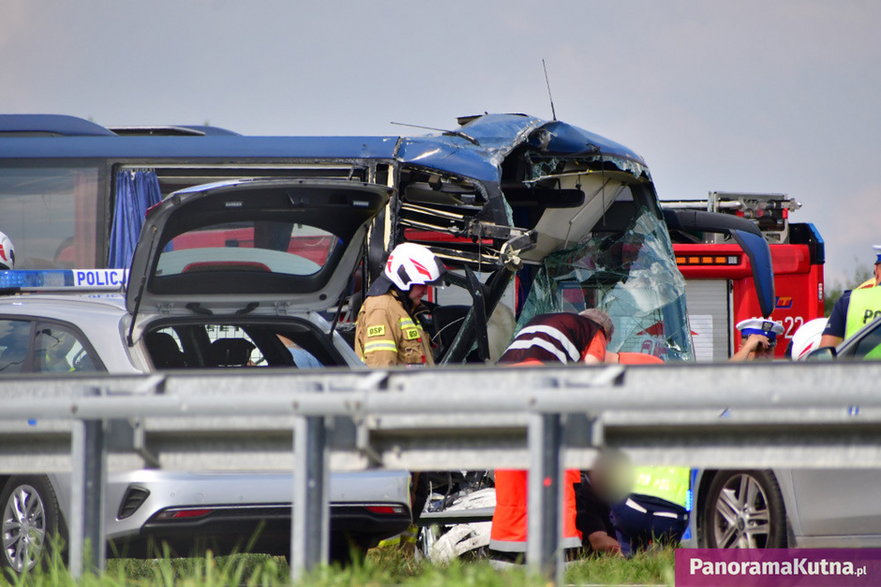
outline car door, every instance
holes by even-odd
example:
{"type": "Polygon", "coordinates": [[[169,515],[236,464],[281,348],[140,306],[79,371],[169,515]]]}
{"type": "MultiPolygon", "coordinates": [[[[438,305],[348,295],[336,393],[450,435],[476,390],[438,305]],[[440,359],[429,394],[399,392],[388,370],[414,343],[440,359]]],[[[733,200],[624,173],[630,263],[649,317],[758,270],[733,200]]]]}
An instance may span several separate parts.
{"type": "Polygon", "coordinates": [[[34,340],[34,350],[32,366],[34,372],[51,373],[93,372],[103,370],[102,364],[96,353],[94,353],[83,335],[72,327],[56,323],[39,322],[36,326],[34,340]]]}
{"type": "MultiPolygon", "coordinates": [[[[878,488],[881,484],[881,469],[809,469],[791,471],[798,516],[803,534],[811,540],[821,536],[830,537],[857,536],[859,546],[876,546],[881,544],[881,511],[878,507],[878,488]]],[[[881,346],[881,321],[876,320],[842,343],[837,350],[836,360],[860,360],[873,359],[881,346]]],[[[837,544],[834,539],[826,539],[816,546],[837,544]]]]}
{"type": "Polygon", "coordinates": [[[8,375],[26,372],[30,371],[30,361],[31,357],[30,348],[33,326],[33,321],[13,318],[0,318],[0,374],[8,375]]]}
{"type": "Polygon", "coordinates": [[[878,488],[881,483],[881,469],[802,469],[791,471],[797,515],[801,529],[800,533],[810,540],[816,540],[820,537],[831,537],[818,543],[805,543],[805,546],[834,546],[838,544],[833,537],[855,536],[862,537],[855,545],[864,546],[876,546],[881,543],[881,511],[878,507],[878,488]]]}
{"type": "Polygon", "coordinates": [[[104,371],[103,364],[83,334],[74,325],[31,318],[6,317],[0,319],[0,374],[31,373],[63,373],[104,371]]]}

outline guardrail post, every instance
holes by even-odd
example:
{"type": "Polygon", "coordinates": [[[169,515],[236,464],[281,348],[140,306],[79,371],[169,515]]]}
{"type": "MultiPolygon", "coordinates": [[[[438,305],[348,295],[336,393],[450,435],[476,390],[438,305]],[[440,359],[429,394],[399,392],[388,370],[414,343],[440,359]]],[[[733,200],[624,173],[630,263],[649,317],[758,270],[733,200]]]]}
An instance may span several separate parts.
{"type": "Polygon", "coordinates": [[[295,423],[294,434],[294,485],[292,515],[291,554],[291,579],[296,581],[321,564],[327,564],[329,549],[329,529],[328,466],[325,420],[323,416],[298,416],[295,423]]]}
{"type": "Polygon", "coordinates": [[[561,531],[562,476],[561,461],[562,427],[560,414],[529,414],[528,443],[530,462],[530,468],[528,476],[528,524],[527,563],[531,570],[559,584],[561,579],[562,561],[562,552],[559,546],[561,531]]]}
{"type": "MultiPolygon", "coordinates": [[[[99,418],[86,420],[73,420],[72,453],[71,514],[69,537],[69,566],[71,574],[74,578],[79,578],[85,570],[99,572],[104,570],[106,562],[106,544],[104,522],[104,508],[106,480],[106,453],[104,423],[99,418]]],[[[99,395],[99,389],[90,389],[84,395],[99,395]]]]}

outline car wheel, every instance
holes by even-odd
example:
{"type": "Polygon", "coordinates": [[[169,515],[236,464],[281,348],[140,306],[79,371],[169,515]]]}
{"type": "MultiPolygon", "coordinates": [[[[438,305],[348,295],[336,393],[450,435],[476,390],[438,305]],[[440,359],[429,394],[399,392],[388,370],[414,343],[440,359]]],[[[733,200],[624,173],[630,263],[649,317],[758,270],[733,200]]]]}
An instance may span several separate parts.
{"type": "Polygon", "coordinates": [[[0,524],[0,536],[2,540],[3,552],[0,558],[0,568],[8,568],[17,573],[29,571],[42,561],[48,560],[48,554],[58,538],[64,538],[60,507],[54,489],[46,476],[36,475],[34,476],[14,476],[9,479],[0,495],[0,506],[2,513],[0,524]]]}
{"type": "Polygon", "coordinates": [[[772,472],[760,470],[744,470],[740,471],[722,471],[717,473],[710,485],[703,513],[701,533],[703,544],[709,548],[784,548],[786,544],[786,519],[784,503],[777,481],[772,472]]]}

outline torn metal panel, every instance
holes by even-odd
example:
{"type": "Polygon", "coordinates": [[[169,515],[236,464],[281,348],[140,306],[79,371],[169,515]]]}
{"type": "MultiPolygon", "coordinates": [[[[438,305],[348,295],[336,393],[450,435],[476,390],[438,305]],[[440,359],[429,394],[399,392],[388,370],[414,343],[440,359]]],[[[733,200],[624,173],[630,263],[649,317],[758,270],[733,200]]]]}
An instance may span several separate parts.
{"type": "Polygon", "coordinates": [[[458,258],[466,251],[474,255],[476,248],[493,252],[482,263],[492,264],[504,239],[493,225],[537,231],[537,247],[523,259],[537,263],[547,254],[584,239],[623,186],[633,182],[650,182],[650,175],[642,158],[624,146],[584,130],[559,121],[547,121],[520,114],[489,114],[468,119],[460,129],[437,135],[401,138],[395,156],[402,165],[400,205],[396,211],[399,231],[396,240],[434,241],[439,254],[455,248],[458,258]],[[457,243],[448,239],[439,247],[433,237],[419,231],[448,234],[464,240],[457,243]]]}
{"type": "Polygon", "coordinates": [[[552,121],[544,124],[530,136],[529,145],[535,152],[551,156],[559,156],[567,159],[580,158],[586,163],[612,165],[620,171],[628,173],[637,178],[650,179],[649,171],[643,159],[627,147],[585,130],[559,121],[552,121]]]}
{"type": "Polygon", "coordinates": [[[649,178],[647,166],[641,157],[626,147],[595,134],[560,121],[547,121],[520,114],[489,114],[472,119],[457,132],[419,137],[401,137],[395,157],[402,163],[415,165],[486,182],[501,182],[503,161],[522,143],[531,151],[546,156],[557,156],[569,158],[580,156],[587,162],[607,162],[637,177],[649,178]]]}

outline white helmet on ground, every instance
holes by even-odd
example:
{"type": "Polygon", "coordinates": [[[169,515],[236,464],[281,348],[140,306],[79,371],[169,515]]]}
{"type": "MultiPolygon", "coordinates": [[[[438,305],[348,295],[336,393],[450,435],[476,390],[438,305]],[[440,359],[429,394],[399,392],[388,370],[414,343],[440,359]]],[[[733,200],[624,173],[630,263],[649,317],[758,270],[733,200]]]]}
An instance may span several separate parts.
{"type": "Polygon", "coordinates": [[[817,318],[807,322],[800,327],[793,335],[791,343],[791,359],[796,360],[802,359],[809,353],[819,347],[820,341],[828,320],[827,318],[817,318]]]}
{"type": "Polygon", "coordinates": [[[403,243],[396,246],[389,255],[384,270],[385,276],[400,290],[407,291],[414,285],[433,285],[439,283],[446,272],[443,265],[427,247],[413,243],[403,243]]]}
{"type": "Polygon", "coordinates": [[[4,233],[0,232],[0,270],[9,270],[14,269],[15,261],[15,253],[13,244],[10,238],[4,233]]]}

